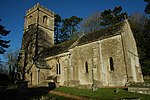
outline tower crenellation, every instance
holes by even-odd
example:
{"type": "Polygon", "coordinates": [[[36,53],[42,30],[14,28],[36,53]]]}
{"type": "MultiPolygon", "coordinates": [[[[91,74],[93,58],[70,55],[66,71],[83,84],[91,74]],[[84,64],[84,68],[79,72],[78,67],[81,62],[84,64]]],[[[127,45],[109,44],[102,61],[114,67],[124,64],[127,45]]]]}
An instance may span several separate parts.
{"type": "Polygon", "coordinates": [[[38,3],[31,8],[26,11],[26,13],[24,25],[24,33],[26,33],[32,25],[36,25],[38,29],[38,30],[42,30],[44,33],[42,34],[47,34],[47,35],[49,39],[50,45],[54,45],[54,12],[53,12],[50,10],[49,10],[43,6],[42,6],[38,3]]]}
{"type": "Polygon", "coordinates": [[[54,12],[50,10],[47,8],[46,8],[38,3],[31,8],[26,11],[26,15],[31,12],[33,11],[31,10],[34,10],[38,8],[41,8],[48,12],[52,14],[54,14],[54,12]]]}
{"type": "Polygon", "coordinates": [[[50,29],[51,30],[55,29],[54,28],[54,12],[53,12],[42,6],[41,6],[38,2],[35,6],[30,9],[26,11],[25,22],[24,27],[25,31],[31,24],[38,24],[42,26],[50,29]]]}

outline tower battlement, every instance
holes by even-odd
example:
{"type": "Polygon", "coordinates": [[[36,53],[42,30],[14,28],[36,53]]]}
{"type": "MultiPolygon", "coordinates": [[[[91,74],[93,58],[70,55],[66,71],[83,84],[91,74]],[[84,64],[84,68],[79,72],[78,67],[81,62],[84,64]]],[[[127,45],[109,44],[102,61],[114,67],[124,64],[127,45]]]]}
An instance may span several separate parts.
{"type": "Polygon", "coordinates": [[[49,14],[54,15],[54,12],[50,10],[47,8],[46,8],[38,3],[36,4],[31,8],[26,11],[26,15],[28,15],[38,9],[46,12],[49,14]]]}
{"type": "Polygon", "coordinates": [[[52,46],[54,43],[54,12],[53,12],[49,10],[43,6],[41,6],[38,2],[37,4],[33,6],[33,7],[26,11],[26,13],[24,25],[24,31],[27,31],[33,28],[31,28],[32,25],[36,25],[38,29],[42,30],[43,32],[43,34],[47,34],[50,42],[49,42],[52,46]]]}

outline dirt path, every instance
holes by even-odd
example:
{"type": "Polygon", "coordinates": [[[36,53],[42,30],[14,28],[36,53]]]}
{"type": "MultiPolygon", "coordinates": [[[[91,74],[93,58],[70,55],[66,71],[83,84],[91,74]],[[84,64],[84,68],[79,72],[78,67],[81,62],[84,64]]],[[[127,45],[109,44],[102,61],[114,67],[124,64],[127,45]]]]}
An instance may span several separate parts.
{"type": "Polygon", "coordinates": [[[53,91],[49,91],[50,95],[51,94],[62,96],[73,100],[93,100],[85,97],[83,97],[77,96],[65,93],[52,90],[53,91]]]}

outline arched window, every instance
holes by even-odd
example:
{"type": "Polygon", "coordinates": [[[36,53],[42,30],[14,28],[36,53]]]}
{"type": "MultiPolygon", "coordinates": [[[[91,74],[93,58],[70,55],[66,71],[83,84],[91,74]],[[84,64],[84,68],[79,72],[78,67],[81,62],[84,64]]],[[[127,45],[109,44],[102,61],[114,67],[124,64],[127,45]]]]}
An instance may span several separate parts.
{"type": "Polygon", "coordinates": [[[60,75],[61,73],[60,63],[59,63],[57,64],[56,65],[56,71],[57,75],[60,75]]]}
{"type": "Polygon", "coordinates": [[[59,66],[59,74],[61,74],[60,62],[58,66],[59,66]]]}
{"type": "Polygon", "coordinates": [[[43,17],[43,24],[46,25],[47,25],[48,21],[48,17],[46,15],[44,16],[43,17]]]}
{"type": "Polygon", "coordinates": [[[58,64],[56,64],[56,73],[58,76],[58,64]]]}
{"type": "Polygon", "coordinates": [[[85,64],[86,73],[88,73],[88,63],[86,61],[85,64]]]}
{"type": "Polygon", "coordinates": [[[113,71],[114,71],[114,67],[113,58],[111,56],[109,60],[110,62],[110,70],[113,71]]]}
{"type": "Polygon", "coordinates": [[[32,22],[33,17],[30,15],[27,19],[28,21],[27,22],[29,26],[33,23],[32,22]]]}

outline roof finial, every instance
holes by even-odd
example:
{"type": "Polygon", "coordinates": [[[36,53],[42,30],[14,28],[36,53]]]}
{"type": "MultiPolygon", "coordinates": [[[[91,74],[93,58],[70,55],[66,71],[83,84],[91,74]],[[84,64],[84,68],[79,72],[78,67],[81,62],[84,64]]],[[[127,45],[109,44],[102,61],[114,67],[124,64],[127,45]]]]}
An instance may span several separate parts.
{"type": "Polygon", "coordinates": [[[39,5],[40,6],[39,2],[36,4],[38,8],[39,5]]]}

